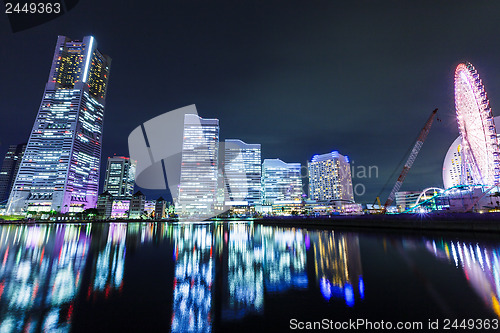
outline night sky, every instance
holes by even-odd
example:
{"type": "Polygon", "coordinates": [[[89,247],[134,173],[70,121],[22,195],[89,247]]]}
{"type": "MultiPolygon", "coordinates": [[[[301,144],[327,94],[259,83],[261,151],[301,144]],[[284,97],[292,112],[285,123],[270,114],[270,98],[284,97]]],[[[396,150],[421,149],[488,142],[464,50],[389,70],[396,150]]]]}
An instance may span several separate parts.
{"type": "MultiPolygon", "coordinates": [[[[500,115],[500,1],[449,1],[441,0],[419,1],[250,0],[213,1],[201,0],[129,1],[80,0],[79,4],[67,14],[45,24],[22,32],[12,33],[5,14],[0,15],[0,97],[1,101],[0,152],[3,156],[10,144],[26,142],[37,113],[49,72],[57,36],[61,34],[77,40],[91,34],[97,39],[99,49],[113,58],[106,104],[103,144],[103,162],[113,154],[128,155],[127,139],[130,132],[145,121],[170,110],[196,103],[200,117],[220,119],[220,138],[238,138],[248,143],[262,143],[262,157],[305,163],[314,155],[336,150],[350,157],[357,172],[360,166],[378,166],[379,174],[369,179],[353,177],[353,183],[366,185],[366,194],[356,197],[357,202],[372,203],[416,137],[434,108],[439,108],[438,116],[442,121],[435,123],[401,190],[419,190],[431,186],[442,186],[442,164],[446,151],[458,134],[454,105],[453,76],[455,67],[464,59],[473,63],[482,78],[495,116],[500,115]]],[[[380,199],[385,200],[397,176],[399,168],[380,199]]],[[[159,193],[146,191],[153,199],[159,193]]]]}

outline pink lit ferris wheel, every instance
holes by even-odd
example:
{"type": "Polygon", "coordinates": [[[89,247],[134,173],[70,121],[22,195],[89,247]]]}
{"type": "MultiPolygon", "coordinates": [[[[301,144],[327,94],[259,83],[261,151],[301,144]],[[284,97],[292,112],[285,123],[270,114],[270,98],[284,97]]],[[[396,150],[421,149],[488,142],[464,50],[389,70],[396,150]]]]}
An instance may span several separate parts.
{"type": "Polygon", "coordinates": [[[461,157],[462,155],[462,184],[469,184],[492,185],[498,184],[500,175],[499,158],[499,153],[496,129],[488,98],[482,82],[477,71],[472,64],[468,62],[458,64],[455,73],[455,102],[457,118],[462,144],[461,157]]]}

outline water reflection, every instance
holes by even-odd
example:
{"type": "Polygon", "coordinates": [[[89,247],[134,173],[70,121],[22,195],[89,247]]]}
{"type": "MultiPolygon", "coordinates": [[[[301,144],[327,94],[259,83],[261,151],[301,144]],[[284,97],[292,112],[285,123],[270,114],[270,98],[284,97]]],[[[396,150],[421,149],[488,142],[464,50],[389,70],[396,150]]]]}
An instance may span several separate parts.
{"type": "Polygon", "coordinates": [[[313,244],[315,263],[316,281],[318,281],[321,293],[326,300],[330,300],[332,297],[344,299],[346,304],[350,307],[354,307],[355,302],[356,293],[360,299],[364,299],[364,284],[362,276],[362,270],[359,243],[358,237],[351,234],[336,234],[332,231],[312,233],[311,238],[313,244]]]}
{"type": "Polygon", "coordinates": [[[237,320],[251,314],[262,314],[264,307],[264,293],[281,293],[291,288],[303,289],[308,287],[308,278],[306,272],[306,251],[304,239],[304,234],[301,230],[266,227],[254,227],[245,223],[238,224],[230,224],[224,232],[224,242],[227,249],[227,260],[222,261],[224,282],[222,286],[224,295],[222,314],[222,320],[237,320]]]}
{"type": "Polygon", "coordinates": [[[127,224],[121,223],[110,223],[105,244],[97,249],[97,258],[92,264],[92,283],[89,287],[87,295],[87,299],[93,298],[94,300],[100,296],[107,299],[111,293],[117,291],[121,292],[123,288],[123,280],[126,249],[127,224]]]}
{"type": "Polygon", "coordinates": [[[211,332],[212,287],[214,266],[213,261],[213,254],[211,226],[207,224],[196,225],[190,224],[180,224],[173,230],[174,247],[175,275],[174,279],[173,312],[171,322],[171,332],[211,332]]]}
{"type": "Polygon", "coordinates": [[[307,288],[308,284],[308,280],[306,272],[306,250],[303,231],[295,229],[288,229],[268,227],[261,227],[261,234],[264,251],[264,280],[266,291],[273,292],[283,292],[290,288],[307,288]]]}
{"type": "MultiPolygon", "coordinates": [[[[264,251],[262,241],[259,237],[255,237],[253,230],[248,224],[231,224],[224,232],[225,243],[227,250],[227,269],[224,267],[223,279],[225,283],[222,284],[224,296],[222,315],[223,320],[239,319],[250,313],[262,313],[264,304],[264,251]]],[[[225,229],[219,225],[220,230],[225,229]]]]}
{"type": "MultiPolygon", "coordinates": [[[[0,225],[0,332],[24,331],[28,332],[56,330],[61,331],[80,329],[94,319],[95,312],[122,303],[137,317],[129,320],[140,322],[145,313],[136,302],[143,300],[163,309],[152,319],[158,321],[157,327],[175,332],[210,332],[216,328],[251,320],[268,318],[277,299],[287,295],[299,295],[304,304],[295,304],[299,309],[306,304],[315,309],[335,309],[337,314],[367,307],[374,290],[373,286],[386,285],[386,280],[371,280],[365,297],[365,278],[366,263],[362,264],[360,237],[357,233],[263,226],[243,222],[235,223],[190,224],[186,223],[141,223],[12,225],[0,225]],[[145,274],[140,270],[152,267],[166,267],[161,277],[145,274]],[[159,292],[143,294],[142,284],[154,283],[151,289],[159,292]],[[140,266],[134,259],[141,258],[140,266]]],[[[402,244],[398,249],[408,262],[411,251],[419,249],[429,257],[427,249],[447,266],[453,266],[462,271],[471,287],[481,298],[486,306],[500,316],[500,264],[498,243],[394,237],[393,244],[402,244]]],[[[404,262],[390,262],[385,273],[404,268],[404,262]]],[[[381,261],[384,251],[377,254],[364,253],[370,260],[381,261]]],[[[407,290],[415,286],[403,279],[398,289],[407,290]]],[[[379,237],[373,236],[376,248],[386,244],[379,237]]],[[[105,315],[90,326],[100,327],[100,320],[106,320],[105,315]]],[[[375,305],[379,300],[372,300],[375,305]]]]}
{"type": "Polygon", "coordinates": [[[494,311],[499,318],[500,316],[500,306],[499,302],[500,296],[500,259],[499,261],[500,246],[496,244],[481,245],[477,242],[446,241],[442,239],[437,241],[434,240],[425,242],[425,247],[437,257],[451,262],[458,268],[462,269],[468,282],[486,305],[494,311]]]}
{"type": "Polygon", "coordinates": [[[86,261],[90,243],[91,225],[68,225],[14,226],[10,225],[0,228],[0,257],[2,261],[0,272],[0,316],[1,322],[0,331],[4,332],[17,331],[47,331],[56,329],[60,331],[69,331],[74,307],[74,298],[79,289],[83,270],[86,261]]]}

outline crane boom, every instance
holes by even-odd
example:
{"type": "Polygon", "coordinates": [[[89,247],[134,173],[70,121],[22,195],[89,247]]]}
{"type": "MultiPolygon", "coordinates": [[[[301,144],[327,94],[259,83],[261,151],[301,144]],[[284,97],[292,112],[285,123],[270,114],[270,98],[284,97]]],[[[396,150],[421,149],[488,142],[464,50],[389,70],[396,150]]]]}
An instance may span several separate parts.
{"type": "Polygon", "coordinates": [[[413,164],[430,130],[431,126],[433,122],[438,109],[436,108],[432,113],[427,121],[425,125],[422,129],[412,150],[404,166],[402,171],[397,180],[387,200],[384,205],[384,210],[391,205],[394,200],[396,192],[398,192],[401,187],[404,180],[406,176],[413,164]]]}

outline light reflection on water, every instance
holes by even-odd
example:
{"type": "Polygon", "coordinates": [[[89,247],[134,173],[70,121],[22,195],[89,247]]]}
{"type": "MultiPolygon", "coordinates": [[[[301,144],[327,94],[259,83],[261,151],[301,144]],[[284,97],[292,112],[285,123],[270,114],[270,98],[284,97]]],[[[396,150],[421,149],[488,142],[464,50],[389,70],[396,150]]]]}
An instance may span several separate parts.
{"type": "MultiPolygon", "coordinates": [[[[130,263],[136,253],[148,249],[148,261],[141,263],[142,267],[163,266],[170,268],[171,275],[159,278],[162,284],[171,283],[170,291],[147,296],[154,302],[165,305],[164,318],[158,318],[158,328],[166,327],[173,332],[210,332],[229,323],[237,324],[249,318],[263,317],[269,309],[266,305],[268,300],[290,295],[299,295],[309,306],[319,309],[334,306],[345,313],[370,300],[370,286],[392,287],[368,278],[362,260],[377,261],[381,259],[363,251],[363,239],[375,240],[375,247],[387,249],[385,236],[365,236],[355,233],[330,230],[312,230],[263,226],[243,222],[199,224],[177,223],[138,223],[7,225],[0,226],[0,332],[68,331],[82,330],[84,311],[92,311],[95,304],[112,306],[112,301],[125,302],[139,318],[141,311],[134,300],[143,299],[136,277],[139,273],[142,284],[157,283],[153,276],[141,276],[136,265],[130,263]],[[167,261],[159,255],[168,252],[167,261]]],[[[405,260],[412,260],[412,253],[419,249],[431,254],[444,265],[453,267],[464,275],[471,289],[485,305],[484,314],[500,314],[499,243],[454,239],[392,236],[392,245],[404,252],[405,260]]],[[[400,263],[394,262],[391,269],[398,270],[400,263]]],[[[296,304],[299,309],[305,304],[296,304]]]]}
{"type": "Polygon", "coordinates": [[[71,225],[65,226],[56,225],[18,226],[9,225],[0,227],[0,257],[3,258],[0,268],[0,306],[1,320],[0,331],[4,332],[15,331],[53,330],[57,327],[61,331],[68,331],[70,328],[74,305],[74,297],[79,289],[83,270],[85,265],[90,244],[91,225],[75,226],[71,225]]]}
{"type": "Polygon", "coordinates": [[[442,239],[437,241],[427,241],[425,244],[426,248],[437,257],[448,261],[454,264],[457,268],[461,268],[468,282],[487,306],[493,310],[498,317],[500,317],[500,306],[499,302],[500,296],[500,262],[499,257],[500,245],[484,245],[480,246],[479,242],[447,241],[442,239]]]}
{"type": "Polygon", "coordinates": [[[311,237],[313,245],[315,262],[314,262],[316,278],[319,283],[321,292],[324,298],[328,300],[333,297],[344,299],[347,306],[352,307],[355,305],[355,301],[356,293],[359,299],[364,299],[364,288],[359,244],[359,240],[357,236],[350,234],[336,234],[333,232],[314,232],[311,237]]]}

